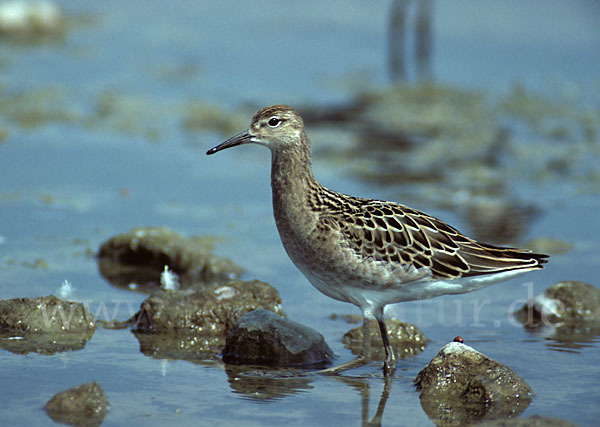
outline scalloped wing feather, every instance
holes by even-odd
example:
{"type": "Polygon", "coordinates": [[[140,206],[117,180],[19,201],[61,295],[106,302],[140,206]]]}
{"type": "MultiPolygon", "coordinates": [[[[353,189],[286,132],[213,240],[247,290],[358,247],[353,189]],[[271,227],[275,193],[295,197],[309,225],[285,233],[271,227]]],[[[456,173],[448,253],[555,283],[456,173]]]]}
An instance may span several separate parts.
{"type": "Polygon", "coordinates": [[[339,231],[347,244],[359,258],[385,262],[406,269],[412,266],[417,269],[425,268],[430,271],[433,279],[448,279],[498,273],[513,270],[541,269],[547,255],[537,254],[525,249],[503,248],[478,242],[463,235],[457,230],[434,217],[401,205],[382,201],[352,198],[346,195],[345,205],[349,208],[334,213],[329,211],[322,219],[327,218],[328,226],[339,231]]]}

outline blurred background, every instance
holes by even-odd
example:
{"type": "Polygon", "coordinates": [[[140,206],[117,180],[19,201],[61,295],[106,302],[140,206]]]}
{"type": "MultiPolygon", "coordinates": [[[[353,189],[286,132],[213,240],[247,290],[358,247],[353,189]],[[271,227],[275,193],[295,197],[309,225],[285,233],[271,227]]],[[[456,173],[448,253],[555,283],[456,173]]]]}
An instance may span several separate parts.
{"type": "MultiPolygon", "coordinates": [[[[205,150],[246,128],[258,107],[279,103],[291,105],[302,114],[313,146],[315,176],[326,186],[347,194],[397,201],[430,213],[473,236],[491,243],[525,246],[553,255],[545,271],[470,295],[391,307],[390,314],[417,325],[434,341],[424,353],[404,362],[383,417],[384,424],[410,415],[416,425],[431,423],[420,406],[411,380],[443,344],[459,333],[479,350],[510,365],[531,384],[537,397],[523,415],[546,415],[590,425],[597,420],[600,395],[592,380],[599,372],[597,330],[567,343],[548,332],[531,333],[508,323],[510,305],[567,278],[597,284],[600,259],[600,54],[600,3],[593,1],[400,1],[177,1],[173,2],[61,1],[0,1],[0,299],[54,294],[66,278],[73,284],[73,298],[115,308],[110,317],[127,318],[124,300],[137,307],[146,296],[110,286],[98,272],[94,255],[101,241],[137,226],[162,225],[184,234],[214,235],[217,252],[245,268],[245,278],[268,281],[280,291],[287,315],[320,331],[341,358],[351,357],[338,338],[350,327],[345,322],[328,320],[331,313],[357,314],[354,307],[328,299],[316,292],[291,264],[279,242],[271,212],[268,150],[248,146],[207,158],[205,150]],[[478,314],[475,303],[487,298],[493,302],[478,314]]],[[[357,402],[377,405],[381,383],[374,378],[356,385],[320,378],[266,401],[231,389],[221,369],[178,361],[156,360],[139,353],[137,340],[127,331],[99,331],[82,351],[49,355],[0,353],[0,377],[4,377],[2,417],[12,424],[44,425],[48,420],[39,407],[55,392],[84,380],[101,379],[112,406],[106,425],[134,420],[134,424],[251,422],[260,425],[293,421],[299,424],[361,424],[365,410],[357,402]],[[362,386],[375,389],[365,399],[362,386]]]]}

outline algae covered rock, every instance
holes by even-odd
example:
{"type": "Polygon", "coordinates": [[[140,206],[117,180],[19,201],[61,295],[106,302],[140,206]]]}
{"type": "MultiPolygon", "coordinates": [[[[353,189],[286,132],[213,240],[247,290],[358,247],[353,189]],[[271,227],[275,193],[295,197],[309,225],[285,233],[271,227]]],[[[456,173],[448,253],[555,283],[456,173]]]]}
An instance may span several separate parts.
{"type": "Polygon", "coordinates": [[[166,266],[176,275],[182,287],[188,287],[194,284],[222,283],[239,277],[242,269],[229,260],[213,254],[210,239],[199,237],[185,237],[165,227],[142,227],[123,234],[116,235],[102,244],[97,254],[100,273],[113,285],[150,292],[159,287],[161,275],[166,266]]]}
{"type": "Polygon", "coordinates": [[[222,355],[224,363],[288,367],[309,366],[322,365],[330,362],[333,357],[333,353],[320,333],[308,327],[280,316],[272,312],[263,310],[257,310],[245,314],[230,332],[227,338],[226,345],[222,355]]]}
{"type": "MultiPolygon", "coordinates": [[[[429,340],[415,325],[400,321],[396,319],[386,319],[385,322],[391,344],[394,349],[397,358],[401,358],[420,353],[424,350],[429,340]]],[[[370,323],[371,349],[370,358],[376,360],[383,360],[385,356],[384,348],[381,344],[381,338],[378,325],[376,321],[371,318],[370,323]]],[[[361,354],[362,347],[363,333],[362,327],[358,327],[350,330],[344,335],[342,340],[346,347],[351,349],[352,353],[357,355],[361,354]]]]}
{"type": "Polygon", "coordinates": [[[554,326],[561,324],[574,324],[584,322],[600,322],[600,290],[590,284],[578,281],[561,281],[550,287],[543,292],[527,302],[515,315],[521,322],[530,327],[536,327],[541,325],[554,326]]]}
{"type": "Polygon", "coordinates": [[[281,299],[276,289],[263,282],[254,280],[250,281],[232,281],[225,284],[197,287],[176,291],[159,290],[142,302],[140,310],[136,317],[136,324],[134,329],[139,332],[153,333],[168,332],[179,332],[208,333],[225,336],[227,332],[238,320],[244,313],[261,308],[277,312],[281,311],[281,299]]]}
{"type": "Polygon", "coordinates": [[[0,301],[0,347],[18,354],[25,354],[31,352],[46,354],[52,354],[62,351],[77,350],[83,348],[88,340],[93,336],[95,329],[94,319],[85,305],[80,303],[64,301],[52,295],[46,297],[28,298],[19,298],[0,301]]]}
{"type": "Polygon", "coordinates": [[[507,367],[464,344],[457,342],[453,342],[444,346],[425,368],[416,376],[415,383],[420,393],[421,406],[434,423],[448,425],[461,425],[489,420],[515,417],[527,408],[531,401],[532,391],[522,378],[507,367]]]}
{"type": "Polygon", "coordinates": [[[105,417],[109,404],[100,385],[95,382],[91,382],[56,394],[49,400],[45,406],[46,412],[51,419],[57,422],[78,426],[97,426],[101,424],[105,417]]]}
{"type": "Polygon", "coordinates": [[[515,318],[522,323],[528,332],[541,334],[547,342],[548,347],[555,348],[577,349],[586,344],[595,342],[600,334],[600,290],[592,285],[577,281],[563,281],[555,284],[526,302],[523,306],[514,313],[515,318]]]}
{"type": "Polygon", "coordinates": [[[231,281],[227,283],[195,287],[176,291],[160,290],[154,293],[143,302],[139,312],[129,321],[133,323],[133,330],[140,340],[143,353],[158,356],[196,360],[206,358],[207,354],[217,354],[225,344],[225,339],[229,331],[245,313],[258,309],[270,310],[276,313],[282,313],[280,296],[276,289],[266,283],[255,280],[251,281],[231,281]]]}

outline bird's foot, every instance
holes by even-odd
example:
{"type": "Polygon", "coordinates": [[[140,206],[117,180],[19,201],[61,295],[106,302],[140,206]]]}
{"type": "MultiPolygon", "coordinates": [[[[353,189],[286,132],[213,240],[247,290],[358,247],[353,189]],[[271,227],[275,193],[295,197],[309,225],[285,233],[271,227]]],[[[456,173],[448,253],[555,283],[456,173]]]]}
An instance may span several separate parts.
{"type": "Polygon", "coordinates": [[[336,375],[342,372],[353,369],[363,366],[368,363],[370,359],[363,356],[359,356],[354,359],[339,365],[329,368],[317,371],[314,373],[325,375],[336,375]]]}
{"type": "Polygon", "coordinates": [[[390,377],[394,375],[395,371],[396,363],[395,359],[389,360],[385,359],[383,366],[383,372],[385,377],[390,377]]]}

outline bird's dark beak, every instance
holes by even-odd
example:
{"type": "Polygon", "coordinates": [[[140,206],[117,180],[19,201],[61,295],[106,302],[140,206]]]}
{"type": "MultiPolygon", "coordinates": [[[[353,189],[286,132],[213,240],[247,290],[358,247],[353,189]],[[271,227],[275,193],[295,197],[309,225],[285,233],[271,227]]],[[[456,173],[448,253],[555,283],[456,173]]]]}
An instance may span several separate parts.
{"type": "Polygon", "coordinates": [[[210,155],[222,150],[236,146],[240,145],[255,142],[251,139],[254,138],[247,132],[249,131],[244,131],[239,134],[232,137],[218,145],[212,148],[205,153],[208,155],[210,155]]]}

